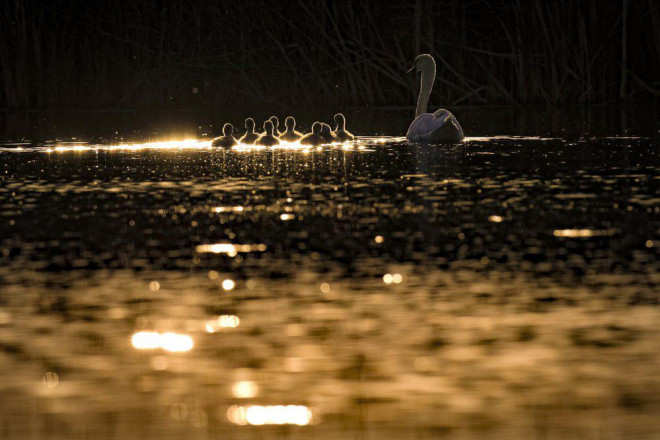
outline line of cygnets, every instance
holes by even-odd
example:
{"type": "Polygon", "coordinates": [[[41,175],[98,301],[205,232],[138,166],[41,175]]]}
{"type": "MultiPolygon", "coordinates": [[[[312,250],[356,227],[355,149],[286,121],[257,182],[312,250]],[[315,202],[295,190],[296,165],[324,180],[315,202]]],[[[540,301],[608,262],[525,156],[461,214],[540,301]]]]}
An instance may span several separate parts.
{"type": "Polygon", "coordinates": [[[248,117],[245,122],[246,132],[238,141],[233,135],[233,125],[228,123],[223,126],[223,135],[212,140],[213,147],[229,148],[239,143],[244,144],[251,144],[263,146],[271,146],[278,145],[281,141],[288,142],[298,142],[303,145],[315,146],[329,143],[353,140],[354,136],[346,130],[346,121],[343,114],[339,113],[333,116],[337,128],[332,132],[330,125],[320,122],[315,122],[312,126],[312,132],[304,135],[295,130],[296,122],[293,116],[288,116],[285,121],[286,131],[279,132],[279,120],[276,116],[272,116],[263,123],[264,133],[255,133],[255,120],[248,117]]]}

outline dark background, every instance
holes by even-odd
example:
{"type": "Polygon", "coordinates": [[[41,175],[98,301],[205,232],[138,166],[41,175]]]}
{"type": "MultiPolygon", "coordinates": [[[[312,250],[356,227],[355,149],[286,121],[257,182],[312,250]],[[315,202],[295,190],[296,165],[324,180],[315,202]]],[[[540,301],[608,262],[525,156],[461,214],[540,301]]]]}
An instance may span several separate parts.
{"type": "Polygon", "coordinates": [[[3,0],[0,12],[0,109],[219,109],[264,104],[292,106],[341,105],[397,106],[414,104],[416,92],[415,78],[404,73],[417,53],[430,52],[438,62],[438,79],[431,102],[439,105],[537,104],[550,105],[655,104],[660,96],[660,3],[655,0],[603,0],[413,1],[247,1],[225,2],[209,0],[181,1],[143,0],[129,2],[108,0],[3,0]]]}

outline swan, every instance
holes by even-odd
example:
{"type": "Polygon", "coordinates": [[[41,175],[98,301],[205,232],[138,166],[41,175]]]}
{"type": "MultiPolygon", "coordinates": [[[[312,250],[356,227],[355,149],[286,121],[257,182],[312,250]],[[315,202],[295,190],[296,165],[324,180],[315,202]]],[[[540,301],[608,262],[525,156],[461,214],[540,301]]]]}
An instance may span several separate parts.
{"type": "Polygon", "coordinates": [[[341,113],[337,113],[333,118],[336,124],[336,130],[333,132],[337,139],[342,142],[354,140],[354,136],[349,132],[345,129],[346,121],[345,116],[341,113]]]}
{"type": "Polygon", "coordinates": [[[445,109],[438,110],[434,113],[427,113],[427,108],[429,99],[436,74],[436,64],[432,56],[428,54],[420,54],[415,60],[414,65],[408,72],[416,71],[421,72],[421,83],[417,103],[415,118],[407,130],[406,138],[411,141],[422,141],[426,142],[443,141],[455,142],[460,141],[464,138],[464,133],[458,121],[452,113],[445,109]]]}
{"type": "Polygon", "coordinates": [[[246,132],[239,140],[239,142],[245,144],[253,144],[258,139],[260,135],[254,132],[255,125],[255,121],[251,118],[246,118],[245,123],[246,132]]]}
{"type": "Polygon", "coordinates": [[[272,122],[274,129],[274,135],[275,137],[279,137],[283,132],[280,132],[279,129],[279,120],[277,116],[272,116],[268,119],[272,122]]]}
{"type": "Polygon", "coordinates": [[[295,130],[296,122],[293,116],[288,116],[285,120],[286,131],[283,132],[280,136],[280,140],[290,142],[294,142],[299,140],[303,135],[299,132],[295,130]]]}
{"type": "Polygon", "coordinates": [[[264,122],[264,133],[255,141],[255,145],[268,146],[278,145],[280,142],[278,138],[273,135],[274,128],[273,124],[270,119],[264,122]]]}
{"type": "Polygon", "coordinates": [[[326,143],[325,138],[321,135],[322,125],[320,122],[315,122],[312,126],[312,133],[305,134],[300,140],[300,145],[310,145],[315,146],[320,145],[326,143]]]}
{"type": "Polygon", "coordinates": [[[218,147],[229,148],[237,144],[236,140],[233,136],[233,126],[227,122],[223,127],[223,136],[218,137],[212,140],[212,147],[218,147]]]}
{"type": "Polygon", "coordinates": [[[323,137],[326,143],[338,142],[339,140],[337,136],[332,132],[331,128],[328,124],[322,123],[320,123],[321,127],[320,135],[323,137]]]}

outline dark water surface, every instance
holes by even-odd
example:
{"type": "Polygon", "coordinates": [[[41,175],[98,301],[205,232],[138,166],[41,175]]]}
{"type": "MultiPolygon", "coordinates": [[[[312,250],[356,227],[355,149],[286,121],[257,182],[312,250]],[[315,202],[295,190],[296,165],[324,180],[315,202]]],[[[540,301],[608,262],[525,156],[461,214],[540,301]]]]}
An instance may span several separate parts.
{"type": "Polygon", "coordinates": [[[577,438],[654,438],[660,433],[659,253],[660,195],[658,140],[650,133],[549,133],[540,137],[473,137],[458,145],[412,145],[399,138],[362,138],[355,143],[314,149],[288,148],[217,150],[200,141],[124,145],[59,142],[5,144],[0,150],[0,435],[5,439],[247,438],[577,438]]]}

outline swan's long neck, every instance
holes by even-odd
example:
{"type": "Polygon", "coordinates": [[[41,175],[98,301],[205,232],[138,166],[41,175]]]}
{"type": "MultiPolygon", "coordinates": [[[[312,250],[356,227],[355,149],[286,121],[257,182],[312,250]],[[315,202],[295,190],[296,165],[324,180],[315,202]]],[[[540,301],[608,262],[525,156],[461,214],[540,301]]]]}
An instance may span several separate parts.
{"type": "Polygon", "coordinates": [[[436,71],[435,65],[431,64],[425,66],[421,74],[421,78],[420,91],[418,97],[416,111],[416,117],[422,114],[427,112],[429,98],[432,90],[433,84],[435,79],[436,71]]]}

